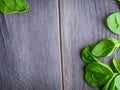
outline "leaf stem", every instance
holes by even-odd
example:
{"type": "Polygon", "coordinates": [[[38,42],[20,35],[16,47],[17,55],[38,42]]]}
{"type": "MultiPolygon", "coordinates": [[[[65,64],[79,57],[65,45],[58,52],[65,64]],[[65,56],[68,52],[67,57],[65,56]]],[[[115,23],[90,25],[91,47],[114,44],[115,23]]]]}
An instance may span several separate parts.
{"type": "Polygon", "coordinates": [[[120,40],[119,42],[114,45],[118,47],[120,46],[120,40]]]}

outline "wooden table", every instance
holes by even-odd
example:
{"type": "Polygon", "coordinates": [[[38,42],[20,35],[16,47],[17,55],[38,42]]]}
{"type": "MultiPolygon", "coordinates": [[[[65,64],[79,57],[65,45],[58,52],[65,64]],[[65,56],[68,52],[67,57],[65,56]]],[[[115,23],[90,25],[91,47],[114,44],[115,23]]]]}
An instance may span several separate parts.
{"type": "MultiPolygon", "coordinates": [[[[109,31],[105,25],[105,20],[108,15],[114,12],[119,12],[118,4],[113,0],[28,0],[30,5],[31,9],[28,13],[22,14],[6,15],[0,14],[0,90],[100,90],[97,88],[92,88],[86,84],[83,78],[83,71],[84,63],[81,61],[80,54],[81,49],[90,44],[95,43],[102,39],[109,37],[112,37],[120,39],[120,36],[116,35],[109,31]]],[[[110,59],[114,56],[120,58],[120,49],[115,54],[110,57],[103,60],[103,61],[110,62],[110,59]]]]}

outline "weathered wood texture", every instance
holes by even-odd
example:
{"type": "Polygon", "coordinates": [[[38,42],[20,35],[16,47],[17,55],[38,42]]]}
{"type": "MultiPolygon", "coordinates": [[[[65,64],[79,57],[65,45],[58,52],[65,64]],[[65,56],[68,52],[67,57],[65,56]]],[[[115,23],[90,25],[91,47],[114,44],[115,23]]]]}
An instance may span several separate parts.
{"type": "MultiPolygon", "coordinates": [[[[98,90],[98,88],[93,88],[86,84],[83,78],[83,74],[84,74],[83,70],[84,64],[80,58],[80,53],[81,49],[90,44],[95,43],[102,39],[109,37],[114,37],[120,39],[120,36],[118,36],[109,31],[105,25],[105,18],[110,14],[114,12],[119,12],[119,9],[115,1],[116,0],[28,0],[31,7],[31,9],[28,13],[24,14],[4,15],[0,14],[0,90],[61,90],[98,90]],[[58,15],[60,15],[60,21],[59,25],[60,29],[58,29],[58,15]],[[60,1],[59,6],[60,13],[58,13],[58,1],[60,1]],[[61,78],[63,74],[63,82],[61,86],[62,79],[61,78]],[[60,71],[61,66],[63,73],[60,71]],[[59,40],[62,40],[60,45],[59,40]],[[60,53],[60,46],[62,51],[60,53]],[[60,57],[62,52],[62,58],[60,57]],[[62,65],[60,64],[62,59],[62,65]],[[63,88],[61,87],[63,84],[63,88]]],[[[106,62],[110,62],[110,59],[114,56],[120,58],[120,49],[115,54],[108,58],[100,59],[106,62]]]]}
{"type": "MultiPolygon", "coordinates": [[[[114,12],[118,12],[119,10],[119,9],[115,1],[116,0],[60,0],[61,18],[61,32],[62,40],[61,38],[62,44],[62,51],[63,69],[63,74],[64,86],[64,90],[98,90],[98,88],[92,88],[86,84],[83,78],[83,69],[84,65],[80,58],[80,53],[81,49],[90,44],[95,43],[102,39],[109,37],[112,37],[119,38],[119,37],[108,30],[105,25],[105,18],[110,14],[114,12]]],[[[120,54],[116,53],[114,55],[109,58],[104,59],[104,61],[109,62],[112,57],[115,56],[120,58],[120,54]]],[[[118,51],[119,53],[120,51],[120,50],[118,51]]]]}
{"type": "Polygon", "coordinates": [[[28,1],[30,5],[31,9],[28,13],[24,14],[4,15],[0,14],[0,90],[60,90],[61,88],[60,66],[60,57],[58,31],[57,10],[57,0],[28,0],[28,1]]]}

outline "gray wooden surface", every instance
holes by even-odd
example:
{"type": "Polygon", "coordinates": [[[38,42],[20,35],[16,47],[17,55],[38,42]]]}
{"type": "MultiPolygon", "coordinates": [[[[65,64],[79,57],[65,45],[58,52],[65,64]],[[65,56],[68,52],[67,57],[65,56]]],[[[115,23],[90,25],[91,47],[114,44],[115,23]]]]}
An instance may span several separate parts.
{"type": "Polygon", "coordinates": [[[55,0],[28,0],[29,3],[31,7],[31,11],[25,14],[5,15],[0,15],[0,62],[1,60],[0,67],[0,90],[60,90],[61,88],[60,58],[58,32],[57,10],[57,1],[55,0]]]}
{"type": "MultiPolygon", "coordinates": [[[[100,90],[97,88],[92,88],[86,84],[83,78],[83,69],[84,65],[80,57],[80,53],[81,49],[90,44],[95,43],[102,39],[109,37],[114,37],[120,39],[120,37],[112,33],[106,28],[105,23],[105,18],[110,14],[114,12],[119,12],[119,9],[115,0],[26,0],[29,2],[31,9],[28,13],[22,14],[6,15],[0,14],[0,90],[100,90]]],[[[110,57],[105,59],[100,59],[106,62],[110,62],[110,59],[114,56],[120,58],[120,49],[114,55],[110,57]]]]}
{"type": "MultiPolygon", "coordinates": [[[[114,12],[118,12],[119,10],[115,0],[60,0],[61,2],[61,24],[62,48],[62,54],[63,66],[63,70],[64,90],[100,90],[97,88],[92,88],[88,86],[85,82],[83,78],[83,68],[84,64],[82,62],[80,58],[80,50],[84,48],[85,46],[98,42],[98,41],[107,37],[113,37],[118,38],[120,37],[110,32],[106,27],[104,23],[105,23],[105,18],[110,14],[114,12]]],[[[109,58],[103,60],[109,62],[111,57],[109,58]]],[[[113,56],[117,56],[120,58],[119,54],[117,53],[113,56]]]]}

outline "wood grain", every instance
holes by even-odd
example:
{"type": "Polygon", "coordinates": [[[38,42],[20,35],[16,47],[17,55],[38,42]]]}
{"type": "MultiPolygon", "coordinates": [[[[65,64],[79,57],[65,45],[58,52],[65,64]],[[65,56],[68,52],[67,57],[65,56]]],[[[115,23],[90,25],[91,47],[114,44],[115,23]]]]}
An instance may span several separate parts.
{"type": "MultiPolygon", "coordinates": [[[[63,76],[64,90],[98,90],[98,88],[93,88],[86,84],[86,83],[83,78],[83,70],[84,64],[81,60],[80,56],[80,52],[84,47],[93,43],[95,43],[102,39],[109,37],[111,37],[120,38],[120,36],[118,36],[114,34],[107,29],[105,25],[105,20],[108,15],[114,12],[119,12],[119,9],[115,1],[116,0],[60,0],[61,26],[61,31],[62,51],[63,69],[63,76]]],[[[108,58],[102,59],[101,60],[108,62],[110,62],[110,60],[113,56],[118,57],[120,58],[119,51],[120,53],[120,50],[118,50],[114,55],[108,58]]]]}
{"type": "Polygon", "coordinates": [[[28,0],[28,1],[30,5],[31,9],[28,13],[24,14],[4,15],[0,14],[0,90],[59,90],[61,89],[60,66],[60,59],[59,42],[58,31],[57,10],[57,0],[28,0]]]}

